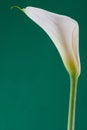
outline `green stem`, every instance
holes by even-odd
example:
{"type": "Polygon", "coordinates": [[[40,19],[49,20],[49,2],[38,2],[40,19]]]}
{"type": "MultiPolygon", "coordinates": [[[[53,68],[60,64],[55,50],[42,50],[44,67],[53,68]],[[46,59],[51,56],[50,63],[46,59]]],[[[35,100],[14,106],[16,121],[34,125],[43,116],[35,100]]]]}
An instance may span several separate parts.
{"type": "Polygon", "coordinates": [[[70,95],[69,108],[68,121],[68,126],[67,130],[74,130],[75,118],[75,109],[76,101],[76,97],[77,85],[78,77],[74,75],[73,75],[71,76],[70,77],[70,95]]]}

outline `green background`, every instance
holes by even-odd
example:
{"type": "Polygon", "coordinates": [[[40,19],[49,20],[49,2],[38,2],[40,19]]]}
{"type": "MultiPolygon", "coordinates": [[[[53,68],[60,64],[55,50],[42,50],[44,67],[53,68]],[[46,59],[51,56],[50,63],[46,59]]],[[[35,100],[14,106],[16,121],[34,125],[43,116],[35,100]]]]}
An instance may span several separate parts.
{"type": "Polygon", "coordinates": [[[31,6],[38,7],[57,13],[67,15],[75,19],[79,22],[80,30],[80,40],[79,47],[80,45],[81,67],[82,65],[81,75],[79,79],[77,98],[76,117],[76,123],[75,130],[87,130],[87,15],[87,11],[86,0],[28,0],[0,0],[0,130],[67,130],[68,101],[69,99],[69,77],[65,69],[61,59],[57,50],[50,39],[45,33],[45,32],[29,19],[23,13],[16,9],[10,10],[10,7],[14,5],[18,5],[21,7],[31,6]]]}

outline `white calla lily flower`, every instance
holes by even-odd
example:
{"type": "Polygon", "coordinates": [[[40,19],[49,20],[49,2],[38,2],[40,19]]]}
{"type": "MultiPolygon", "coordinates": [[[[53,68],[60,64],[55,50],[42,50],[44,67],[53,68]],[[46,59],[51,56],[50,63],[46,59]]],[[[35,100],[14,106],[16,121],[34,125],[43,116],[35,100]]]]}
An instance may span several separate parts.
{"type": "Polygon", "coordinates": [[[67,16],[57,14],[53,13],[50,12],[45,10],[33,7],[27,7],[23,9],[17,6],[15,6],[11,8],[13,8],[15,7],[19,9],[25,13],[25,14],[37,24],[48,34],[50,38],[53,42],[59,52],[63,62],[66,68],[70,75],[70,95],[69,108],[68,119],[68,123],[67,130],[74,130],[75,114],[76,95],[77,88],[77,84],[78,78],[80,74],[81,69],[79,53],[79,27],[77,22],[71,18],[67,16]]]}
{"type": "Polygon", "coordinates": [[[64,64],[66,68],[70,74],[75,74],[79,76],[80,72],[80,67],[81,69],[80,65],[79,50],[79,30],[78,23],[76,21],[69,17],[62,15],[60,15],[53,13],[50,12],[45,10],[33,7],[27,7],[21,10],[26,14],[26,15],[42,28],[49,36],[55,45],[59,52],[64,64]]]}

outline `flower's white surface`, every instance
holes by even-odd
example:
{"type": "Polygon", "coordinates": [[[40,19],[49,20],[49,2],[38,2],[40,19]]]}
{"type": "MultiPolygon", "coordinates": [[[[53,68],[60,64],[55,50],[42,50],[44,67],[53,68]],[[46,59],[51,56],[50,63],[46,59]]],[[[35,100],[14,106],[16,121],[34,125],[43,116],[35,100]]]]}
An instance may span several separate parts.
{"type": "Polygon", "coordinates": [[[59,52],[64,64],[66,68],[70,74],[75,74],[79,75],[80,73],[80,67],[81,69],[80,65],[79,50],[79,30],[78,23],[74,20],[69,17],[62,15],[60,15],[53,13],[50,12],[45,10],[33,7],[27,7],[23,9],[24,13],[36,23],[47,33],[55,45],[59,52]]]}

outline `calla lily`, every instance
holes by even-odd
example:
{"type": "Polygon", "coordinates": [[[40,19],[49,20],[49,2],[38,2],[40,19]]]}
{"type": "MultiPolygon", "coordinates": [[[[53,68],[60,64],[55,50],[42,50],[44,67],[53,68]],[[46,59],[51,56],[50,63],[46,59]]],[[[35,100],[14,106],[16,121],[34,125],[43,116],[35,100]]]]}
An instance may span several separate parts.
{"type": "Polygon", "coordinates": [[[80,73],[80,65],[79,52],[79,48],[78,50],[79,46],[78,42],[79,36],[79,30],[78,23],[76,21],[69,17],[62,15],[60,15],[53,13],[50,12],[45,10],[33,7],[27,7],[21,10],[26,14],[26,15],[42,28],[49,36],[58,50],[62,59],[63,62],[66,68],[70,74],[74,74],[79,75],[80,73]]]}
{"type": "Polygon", "coordinates": [[[68,121],[68,125],[67,130],[74,130],[75,112],[76,97],[77,83],[78,78],[80,74],[81,69],[80,65],[79,50],[79,27],[77,22],[71,18],[67,16],[57,14],[41,9],[33,7],[27,7],[23,9],[17,6],[14,6],[22,11],[31,19],[37,24],[48,34],[50,38],[53,42],[59,52],[59,53],[66,68],[70,75],[70,94],[69,108],[68,121]]]}

